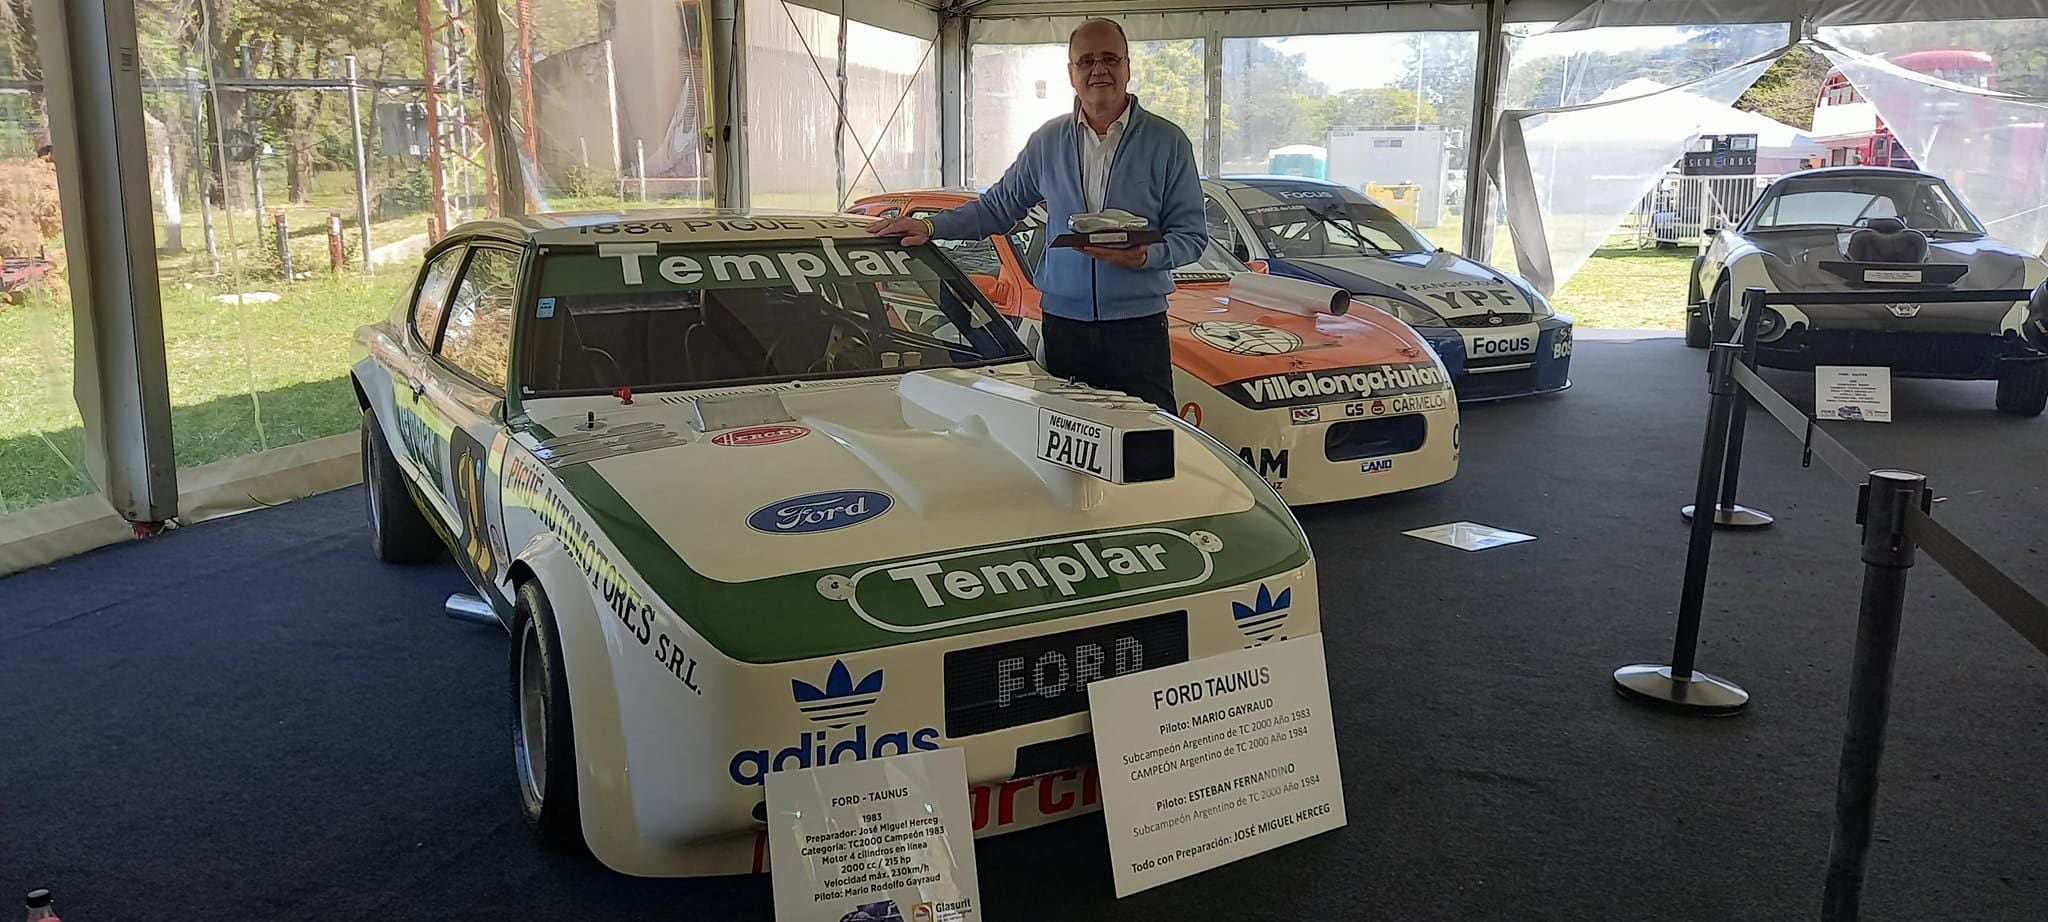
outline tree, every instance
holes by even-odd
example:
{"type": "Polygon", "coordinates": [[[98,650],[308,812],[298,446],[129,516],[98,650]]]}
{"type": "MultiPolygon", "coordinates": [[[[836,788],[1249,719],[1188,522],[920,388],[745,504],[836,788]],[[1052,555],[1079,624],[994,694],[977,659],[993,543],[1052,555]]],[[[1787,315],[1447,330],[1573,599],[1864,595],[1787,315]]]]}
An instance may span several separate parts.
{"type": "Polygon", "coordinates": [[[1793,48],[1775,62],[1735,103],[1735,108],[1757,113],[1803,130],[1811,128],[1819,89],[1830,69],[1830,64],[1822,55],[1802,45],[1793,48]]]}
{"type": "Polygon", "coordinates": [[[1196,144],[1199,160],[1203,127],[1206,121],[1206,82],[1203,55],[1199,50],[1198,39],[1134,42],[1131,47],[1133,65],[1129,91],[1140,99],[1144,108],[1180,126],[1196,144]]]}
{"type": "Polygon", "coordinates": [[[1424,103],[1435,111],[1434,120],[1425,115],[1424,124],[1434,123],[1456,131],[1467,131],[1471,123],[1475,91],[1478,47],[1476,33],[1415,33],[1408,37],[1402,68],[1393,81],[1394,86],[1409,88],[1419,93],[1424,103]]]}
{"type": "Polygon", "coordinates": [[[1224,50],[1224,81],[1222,157],[1226,168],[1254,166],[1262,169],[1270,150],[1288,144],[1322,144],[1327,123],[1318,124],[1315,111],[1318,100],[1327,95],[1327,86],[1307,75],[1304,54],[1286,52],[1265,40],[1227,41],[1224,50]]]}
{"type": "Polygon", "coordinates": [[[1323,133],[1332,127],[1430,125],[1439,124],[1439,115],[1434,105],[1418,95],[1414,89],[1405,87],[1361,88],[1342,91],[1318,101],[1314,107],[1315,121],[1323,133]]]}

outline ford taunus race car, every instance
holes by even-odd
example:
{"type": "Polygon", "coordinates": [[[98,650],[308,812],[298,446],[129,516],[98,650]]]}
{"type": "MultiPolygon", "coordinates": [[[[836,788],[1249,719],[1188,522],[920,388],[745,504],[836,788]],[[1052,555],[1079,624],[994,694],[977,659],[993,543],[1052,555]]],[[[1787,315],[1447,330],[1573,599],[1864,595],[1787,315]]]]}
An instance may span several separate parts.
{"type": "Polygon", "coordinates": [[[1453,375],[1459,401],[1471,402],[1554,392],[1568,388],[1574,326],[1570,316],[1559,314],[1525,280],[1434,246],[1416,230],[1360,192],[1335,183],[1298,177],[1229,176],[1203,183],[1210,236],[1243,261],[1263,260],[1271,273],[1334,285],[1414,326],[1431,344],[1453,375]]]}
{"type": "Polygon", "coordinates": [[[1773,367],[1810,371],[1815,365],[1883,365],[1900,377],[1997,379],[1996,408],[2007,413],[2037,416],[2048,402],[2048,360],[2038,317],[2030,325],[2026,300],[1917,304],[1906,290],[2031,290],[2048,278],[2048,268],[2039,257],[1994,240],[1943,179],[1925,173],[1888,167],[1822,168],[1785,176],[1770,184],[1737,228],[1710,230],[1709,246],[1695,261],[1687,313],[1686,344],[1704,349],[1714,338],[1708,324],[1716,303],[1730,304],[1732,317],[1742,316],[1741,291],[1754,285],[1769,291],[1806,292],[1873,290],[1886,293],[1867,305],[1773,305],[1758,318],[1758,362],[1773,367]]]}
{"type": "Polygon", "coordinates": [[[1086,704],[1088,682],[1320,630],[1313,562],[1299,525],[1275,493],[1209,437],[1137,400],[1044,377],[1005,321],[937,250],[869,238],[865,218],[643,212],[468,223],[430,249],[411,296],[385,321],[360,331],[369,354],[354,367],[374,552],[387,562],[434,560],[445,546],[510,632],[514,759],[526,817],[546,842],[586,847],[611,868],[637,875],[704,875],[765,869],[763,780],[768,773],[952,746],[966,751],[977,833],[1006,832],[1097,807],[1086,704]]]}
{"type": "MultiPolygon", "coordinates": [[[[1439,484],[1455,476],[1458,457],[1458,415],[1448,374],[1424,341],[1398,319],[1346,298],[1333,314],[1334,289],[1255,273],[1213,244],[1196,263],[1174,270],[1177,289],[1169,298],[1169,333],[1180,414],[1231,448],[1294,506],[1349,499],[1439,484]]],[[[1031,279],[1047,244],[1041,210],[1007,234],[982,241],[942,241],[938,243],[1014,324],[1031,348],[1039,347],[1040,303],[1031,279]]],[[[862,199],[852,209],[875,216],[924,215],[963,204],[973,192],[940,190],[884,194],[862,199]]]]}

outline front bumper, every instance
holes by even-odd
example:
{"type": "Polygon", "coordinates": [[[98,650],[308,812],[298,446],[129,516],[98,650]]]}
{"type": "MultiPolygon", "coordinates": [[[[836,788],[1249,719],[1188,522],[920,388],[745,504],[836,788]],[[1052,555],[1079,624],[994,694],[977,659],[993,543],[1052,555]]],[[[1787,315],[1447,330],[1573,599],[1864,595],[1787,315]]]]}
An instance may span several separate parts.
{"type": "MultiPolygon", "coordinates": [[[[601,774],[604,791],[583,791],[585,833],[599,859],[616,869],[644,876],[702,876],[763,872],[767,867],[763,778],[769,772],[944,748],[965,750],[977,836],[1004,833],[1094,811],[1099,805],[1083,676],[1106,677],[1178,661],[1176,640],[1191,660],[1321,630],[1313,561],[1248,583],[1085,615],[904,644],[842,656],[773,664],[740,663],[707,650],[692,677],[700,695],[678,694],[676,679],[650,658],[625,651],[612,660],[621,739],[595,741],[603,751],[615,743],[626,764],[601,774]],[[987,648],[1029,639],[1052,651],[1069,634],[1081,637],[1059,657],[1035,653],[1012,662],[987,648]],[[1183,625],[1178,636],[1140,632],[1163,623],[1183,625]],[[1168,642],[1134,647],[1115,638],[1127,635],[1168,642]],[[611,826],[612,835],[593,836],[593,823],[611,826]],[[980,694],[990,688],[1003,689],[1000,700],[980,694]]],[[[588,741],[578,719],[579,760],[588,741]]]]}
{"type": "Polygon", "coordinates": [[[1758,363],[1769,367],[1810,372],[1816,365],[1888,366],[1894,376],[1964,380],[1995,380],[2000,360],[2037,355],[2015,332],[2002,334],[1853,329],[1813,329],[1797,325],[1778,338],[1758,345],[1758,363]]]}
{"type": "Polygon", "coordinates": [[[1526,324],[1503,328],[1479,327],[1417,327],[1451,371],[1459,403],[1475,403],[1560,392],[1570,387],[1569,367],[1573,348],[1574,321],[1568,315],[1554,314],[1526,324]],[[1530,345],[1525,349],[1519,345],[1524,338],[1530,345]]]}
{"type": "Polygon", "coordinates": [[[1292,506],[1341,501],[1416,489],[1448,481],[1458,472],[1458,407],[1450,391],[1336,402],[1299,407],[1252,410],[1176,368],[1175,379],[1184,417],[1233,450],[1292,506]],[[1424,403],[1436,404],[1435,409],[1406,409],[1424,403]]]}

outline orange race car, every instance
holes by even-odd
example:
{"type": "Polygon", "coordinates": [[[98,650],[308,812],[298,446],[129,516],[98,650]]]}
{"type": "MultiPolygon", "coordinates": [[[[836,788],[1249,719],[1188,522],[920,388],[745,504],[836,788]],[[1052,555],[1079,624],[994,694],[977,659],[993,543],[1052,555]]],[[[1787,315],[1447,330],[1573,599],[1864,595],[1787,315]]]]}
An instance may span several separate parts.
{"type": "MultiPolygon", "coordinates": [[[[1455,475],[1458,461],[1458,411],[1450,377],[1429,344],[1404,322],[1329,287],[1263,275],[1212,244],[1196,263],[1174,270],[1178,288],[1169,298],[1169,327],[1180,415],[1234,450],[1295,506],[1408,490],[1443,482],[1455,475]]],[[[1040,297],[1030,278],[1047,245],[1042,208],[1006,234],[977,241],[940,242],[956,264],[1014,324],[1033,352],[1040,350],[1040,297]]],[[[848,211],[872,216],[925,215],[962,204],[974,195],[970,190],[933,190],[875,195],[860,200],[848,211]]]]}

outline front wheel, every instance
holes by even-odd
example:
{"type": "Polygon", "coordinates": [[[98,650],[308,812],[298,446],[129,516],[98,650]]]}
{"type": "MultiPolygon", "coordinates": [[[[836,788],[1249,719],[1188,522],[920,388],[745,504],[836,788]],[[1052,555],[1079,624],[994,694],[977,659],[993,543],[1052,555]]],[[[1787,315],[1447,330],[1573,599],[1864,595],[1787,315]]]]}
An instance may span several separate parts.
{"type": "Polygon", "coordinates": [[[361,422],[361,455],[368,516],[374,553],[379,560],[388,563],[410,564],[431,562],[439,558],[445,548],[406,487],[405,476],[391,450],[373,413],[365,409],[361,422]]]}
{"type": "Polygon", "coordinates": [[[1996,397],[1996,407],[1999,412],[2023,416],[2039,416],[2048,406],[2048,358],[2014,359],[1999,362],[1996,397]]]}
{"type": "Polygon", "coordinates": [[[562,660],[560,637],[551,607],[537,579],[528,579],[517,587],[510,662],[513,749],[524,817],[529,828],[548,846],[578,851],[585,846],[580,824],[573,720],[562,660]]]}

